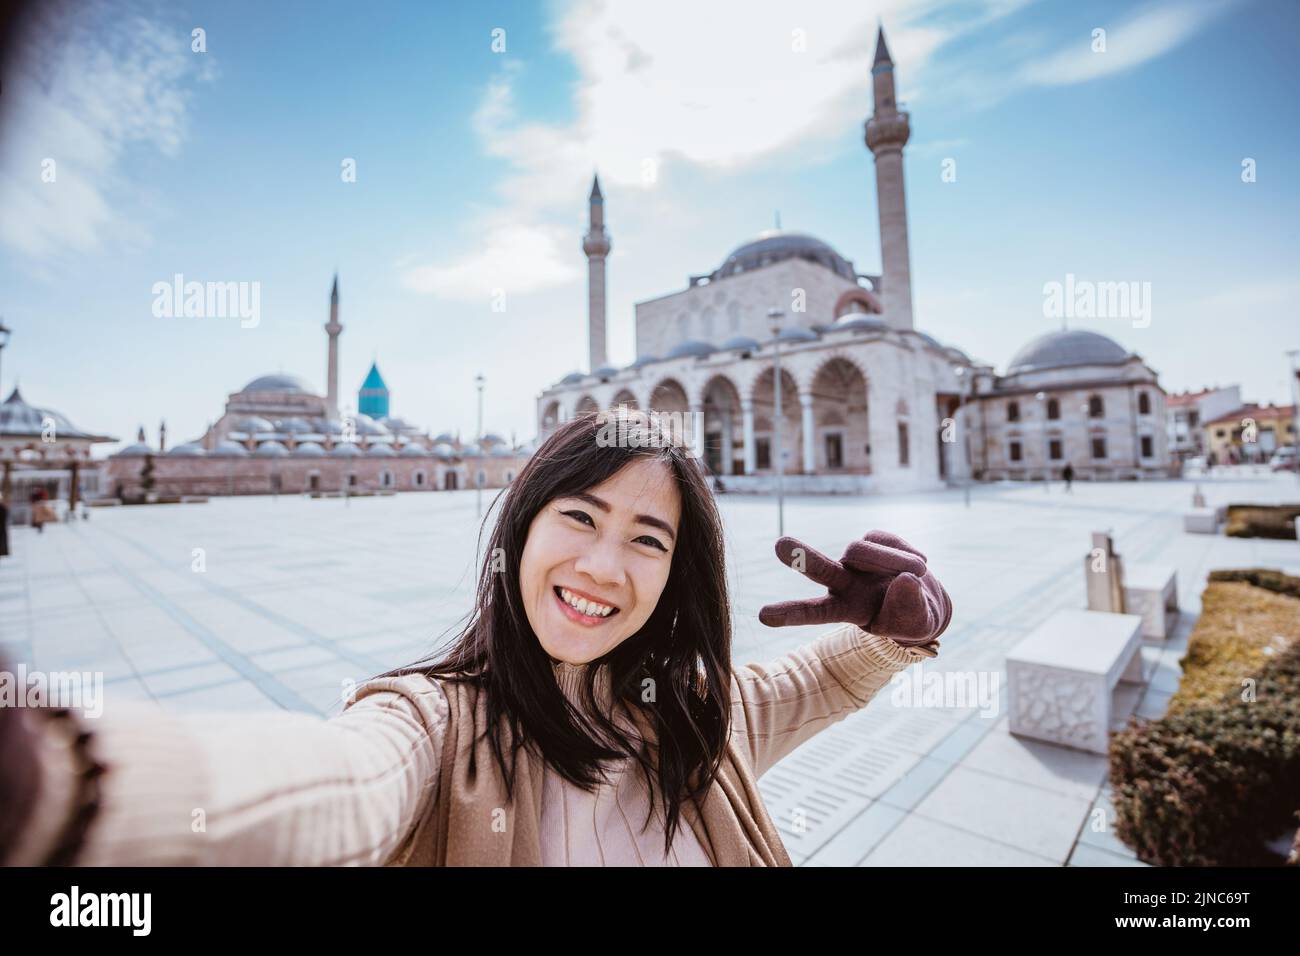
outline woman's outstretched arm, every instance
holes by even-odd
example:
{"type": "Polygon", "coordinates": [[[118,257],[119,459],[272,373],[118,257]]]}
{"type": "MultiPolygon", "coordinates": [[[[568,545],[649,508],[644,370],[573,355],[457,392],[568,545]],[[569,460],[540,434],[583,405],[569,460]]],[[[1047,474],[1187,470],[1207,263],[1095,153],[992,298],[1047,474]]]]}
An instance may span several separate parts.
{"type": "MultiPolygon", "coordinates": [[[[99,803],[73,865],[379,865],[397,848],[433,798],[449,707],[438,683],[417,675],[376,679],[364,685],[346,711],[330,719],[288,712],[173,716],[147,705],[122,705],[96,719],[80,719],[80,727],[91,732],[89,751],[106,768],[99,776],[99,803]]],[[[78,798],[77,760],[61,722],[42,714],[28,714],[25,722],[34,739],[39,790],[34,810],[4,862],[36,866],[47,861],[78,798]]]]}
{"type": "Polygon", "coordinates": [[[900,670],[934,655],[915,648],[902,647],[890,639],[866,632],[854,624],[845,624],[769,663],[744,665],[733,669],[732,714],[734,730],[744,735],[755,776],[760,776],[807,740],[867,704],[900,670]]]}

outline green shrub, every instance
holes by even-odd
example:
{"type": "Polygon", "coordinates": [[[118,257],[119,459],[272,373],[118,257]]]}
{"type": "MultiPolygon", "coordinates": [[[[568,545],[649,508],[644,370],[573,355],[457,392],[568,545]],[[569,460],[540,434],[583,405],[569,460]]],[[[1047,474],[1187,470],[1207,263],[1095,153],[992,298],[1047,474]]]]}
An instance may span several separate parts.
{"type": "Polygon", "coordinates": [[[1271,657],[1259,671],[1252,701],[1244,701],[1240,689],[1223,695],[1218,701],[1195,705],[1157,720],[1142,723],[1135,718],[1112,737],[1109,760],[1117,834],[1144,862],[1166,866],[1217,866],[1277,864],[1283,862],[1264,845],[1294,821],[1300,798],[1300,641],[1271,657]]]}

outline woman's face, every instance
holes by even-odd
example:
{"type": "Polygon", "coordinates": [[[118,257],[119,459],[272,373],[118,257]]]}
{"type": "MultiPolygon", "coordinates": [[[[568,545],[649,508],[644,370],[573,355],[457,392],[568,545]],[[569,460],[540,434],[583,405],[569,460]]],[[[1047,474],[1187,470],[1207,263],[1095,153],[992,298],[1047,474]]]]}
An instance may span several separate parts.
{"type": "Polygon", "coordinates": [[[672,471],[660,460],[636,459],[604,482],[571,496],[556,498],[543,507],[530,524],[520,566],[520,590],[530,624],[546,652],[555,660],[581,665],[606,654],[641,628],[656,607],[669,575],[681,513],[681,499],[672,471]]]}

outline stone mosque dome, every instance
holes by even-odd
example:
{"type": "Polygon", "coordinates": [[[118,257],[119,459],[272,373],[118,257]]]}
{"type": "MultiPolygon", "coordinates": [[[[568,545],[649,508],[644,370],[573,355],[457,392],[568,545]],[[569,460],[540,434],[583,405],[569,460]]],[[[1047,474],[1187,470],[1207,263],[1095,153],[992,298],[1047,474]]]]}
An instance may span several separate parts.
{"type": "Polygon", "coordinates": [[[819,263],[844,278],[856,283],[856,274],[852,264],[825,242],[810,235],[794,231],[780,230],[767,230],[736,248],[710,278],[716,279],[751,270],[780,261],[796,258],[819,263]]]}
{"type": "Polygon", "coordinates": [[[1055,368],[1089,365],[1117,365],[1126,362],[1130,353],[1109,337],[1086,330],[1065,330],[1046,334],[1032,340],[1020,349],[1010,361],[1007,371],[1007,375],[1055,368]]]}
{"type": "Polygon", "coordinates": [[[314,394],[309,385],[303,380],[295,376],[283,373],[275,373],[261,376],[248,383],[241,391],[246,392],[273,391],[314,394]]]}

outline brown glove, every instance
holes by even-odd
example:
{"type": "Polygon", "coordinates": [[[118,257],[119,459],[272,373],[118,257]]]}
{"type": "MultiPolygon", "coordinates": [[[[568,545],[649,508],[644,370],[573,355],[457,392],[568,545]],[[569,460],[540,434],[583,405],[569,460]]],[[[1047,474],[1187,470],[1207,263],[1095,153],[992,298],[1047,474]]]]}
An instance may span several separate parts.
{"type": "Polygon", "coordinates": [[[896,535],[874,530],[849,545],[838,563],[792,537],[783,537],[776,542],[777,558],[828,589],[827,596],[805,600],[780,602],[763,607],[759,613],[760,622],[774,627],[845,622],[890,639],[903,646],[922,648],[935,645],[952,618],[952,603],[945,589],[928,569],[925,556],[896,535]]]}

